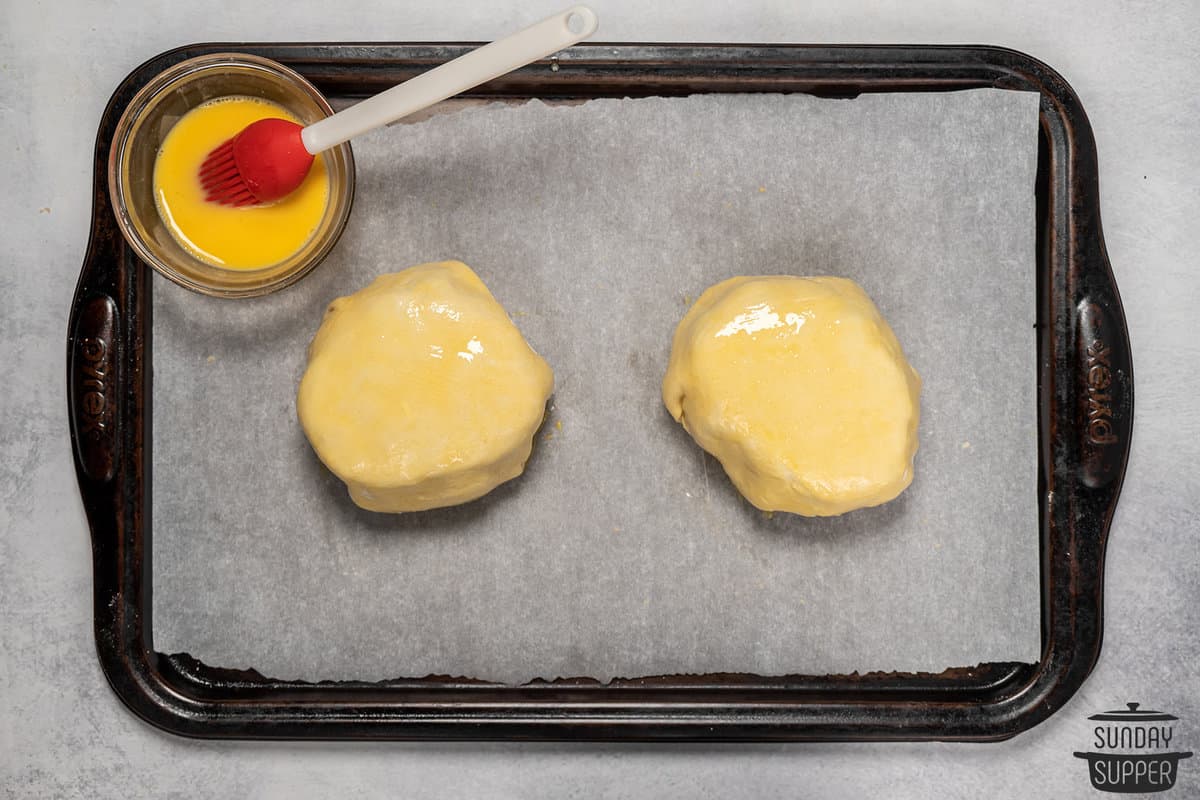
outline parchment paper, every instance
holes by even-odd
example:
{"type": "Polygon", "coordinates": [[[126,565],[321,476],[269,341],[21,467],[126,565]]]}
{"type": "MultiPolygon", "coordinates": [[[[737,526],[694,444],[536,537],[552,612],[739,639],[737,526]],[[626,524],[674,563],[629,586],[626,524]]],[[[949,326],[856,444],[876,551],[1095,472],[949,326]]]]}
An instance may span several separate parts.
{"type": "Polygon", "coordinates": [[[511,682],[580,675],[604,678],[682,672],[743,671],[764,674],[941,669],[991,660],[1037,660],[1040,647],[1035,391],[1034,187],[1038,99],[1035,94],[979,90],[944,94],[898,94],[835,100],[776,95],[597,100],[578,105],[487,105],[377,132],[354,142],[359,181],[352,220],[333,255],[298,286],[258,300],[213,301],[155,278],[153,366],[153,636],[157,650],[190,653],[213,666],[252,667],[274,677],[376,679],[444,673],[511,682]],[[916,481],[898,500],[829,520],[764,514],[740,498],[715,460],[704,455],[663,408],[659,393],[674,327],[705,287],[735,274],[842,274],[861,283],[887,318],[924,383],[916,481]],[[295,417],[294,397],[308,344],[330,299],[366,286],[377,274],[447,257],[462,259],[477,271],[556,373],[556,393],[525,475],[465,507],[396,517],[360,511],[311,452],[295,417]]]}

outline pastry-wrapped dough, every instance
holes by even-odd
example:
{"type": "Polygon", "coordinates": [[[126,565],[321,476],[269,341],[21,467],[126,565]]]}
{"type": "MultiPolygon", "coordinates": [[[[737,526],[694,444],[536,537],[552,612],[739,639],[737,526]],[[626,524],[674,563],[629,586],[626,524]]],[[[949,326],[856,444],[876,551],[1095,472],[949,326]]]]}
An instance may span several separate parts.
{"type": "Polygon", "coordinates": [[[759,509],[815,516],[835,515],[892,500],[910,484],[917,445],[920,379],[906,360],[896,337],[863,290],[851,280],[832,277],[782,277],[735,277],[707,289],[678,325],[663,389],[664,405],[702,447],[716,457],[740,492],[759,509]]]}
{"type": "Polygon", "coordinates": [[[464,503],[479,497],[522,472],[553,387],[553,371],[532,349],[477,275],[461,261],[423,264],[395,274],[381,276],[367,288],[332,302],[309,349],[308,365],[299,387],[297,409],[304,431],[321,461],[347,485],[352,501],[365,509],[386,512],[415,511],[464,503]]]}

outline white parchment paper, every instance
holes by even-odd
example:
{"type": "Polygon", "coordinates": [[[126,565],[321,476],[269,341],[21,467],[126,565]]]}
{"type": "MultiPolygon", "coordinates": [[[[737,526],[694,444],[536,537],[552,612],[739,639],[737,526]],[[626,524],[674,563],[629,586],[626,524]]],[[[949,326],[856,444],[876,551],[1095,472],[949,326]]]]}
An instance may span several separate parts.
{"type": "Polygon", "coordinates": [[[377,132],[354,142],[359,181],[352,219],[332,257],[294,288],[257,300],[214,301],[155,278],[153,361],[153,632],[155,648],[283,678],[389,678],[444,673],[511,682],[585,674],[599,679],[680,672],[740,671],[767,674],[941,669],[994,660],[1036,661],[1040,647],[1035,385],[1034,193],[1038,100],[1034,94],[979,89],[958,93],[877,95],[848,100],[772,95],[596,100],[579,105],[487,105],[377,132]],[[893,503],[827,520],[763,514],[740,498],[715,460],[703,454],[663,408],[659,393],[674,328],[690,302],[712,283],[739,274],[827,274],[853,277],[875,300],[925,382],[915,482],[893,503]],[[360,511],[312,453],[296,420],[294,398],[308,344],[330,299],[366,286],[378,274],[448,257],[464,260],[478,272],[556,374],[556,392],[525,475],[475,503],[401,517],[360,511]]]}

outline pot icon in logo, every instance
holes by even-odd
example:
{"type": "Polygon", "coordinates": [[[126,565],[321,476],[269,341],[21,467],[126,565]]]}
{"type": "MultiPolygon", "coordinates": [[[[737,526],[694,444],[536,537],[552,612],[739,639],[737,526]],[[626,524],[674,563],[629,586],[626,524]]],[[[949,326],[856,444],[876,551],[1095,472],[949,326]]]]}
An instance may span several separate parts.
{"type": "Polygon", "coordinates": [[[1093,752],[1075,752],[1074,756],[1088,761],[1091,783],[1097,790],[1119,793],[1145,793],[1166,791],[1175,785],[1180,761],[1193,756],[1192,752],[1170,751],[1175,716],[1157,711],[1141,710],[1138,703],[1127,703],[1127,709],[1103,712],[1088,717],[1097,723],[1093,729],[1093,752]]]}

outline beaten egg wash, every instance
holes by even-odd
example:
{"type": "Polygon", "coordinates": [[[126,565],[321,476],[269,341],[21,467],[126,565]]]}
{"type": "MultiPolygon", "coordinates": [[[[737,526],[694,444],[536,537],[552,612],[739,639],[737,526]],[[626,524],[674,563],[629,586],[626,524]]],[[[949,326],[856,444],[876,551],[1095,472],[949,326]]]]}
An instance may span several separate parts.
{"type": "Polygon", "coordinates": [[[167,134],[155,162],[153,181],[155,198],[160,217],[178,243],[198,259],[215,266],[239,270],[254,270],[278,264],[302,248],[313,234],[323,217],[329,196],[329,180],[323,156],[318,154],[302,186],[276,203],[235,208],[207,201],[198,176],[201,165],[211,151],[257,120],[274,117],[300,122],[284,108],[270,101],[244,96],[229,96],[206,102],[184,115],[167,134]]]}

